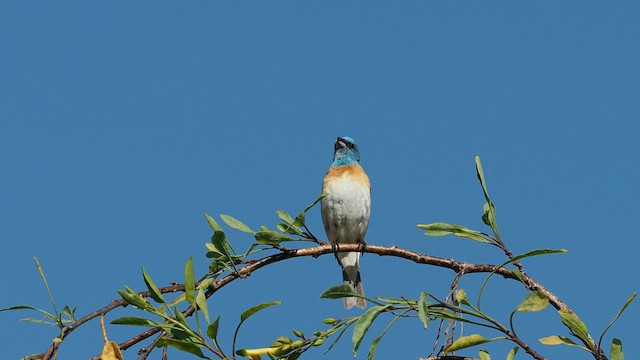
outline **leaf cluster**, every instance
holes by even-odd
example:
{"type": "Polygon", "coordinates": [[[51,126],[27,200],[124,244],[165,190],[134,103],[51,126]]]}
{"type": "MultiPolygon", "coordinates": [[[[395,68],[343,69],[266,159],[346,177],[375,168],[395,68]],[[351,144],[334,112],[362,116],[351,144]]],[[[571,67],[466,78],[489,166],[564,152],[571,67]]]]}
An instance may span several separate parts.
{"type": "MultiPolygon", "coordinates": [[[[128,316],[113,320],[112,324],[139,326],[162,329],[163,333],[156,342],[156,347],[170,346],[201,358],[210,358],[206,351],[222,358],[227,358],[224,351],[217,338],[220,321],[220,316],[211,322],[206,299],[213,293],[207,292],[222,274],[238,274],[238,267],[251,263],[251,255],[266,250],[287,251],[280,245],[285,242],[306,241],[320,242],[305,225],[305,214],[327,195],[323,194],[293,218],[286,212],[281,210],[275,211],[281,222],[276,225],[277,230],[272,230],[265,226],[261,226],[260,231],[255,231],[241,221],[229,215],[220,215],[221,220],[233,229],[252,234],[256,240],[243,252],[236,252],[222,227],[212,216],[205,214],[205,218],[213,231],[211,241],[205,244],[207,251],[206,256],[212,259],[208,273],[197,282],[195,277],[192,257],[187,262],[184,273],[184,293],[171,301],[167,300],[143,267],[142,274],[149,296],[144,296],[127,287],[117,292],[126,303],[155,317],[147,318],[128,316]],[[191,313],[195,314],[196,323],[193,327],[186,319],[191,313]],[[207,328],[204,332],[199,314],[201,313],[207,328]],[[179,309],[179,305],[186,302],[187,307],[184,311],[179,309]]],[[[319,346],[327,335],[307,339],[302,339],[291,343],[275,342],[281,346],[272,345],[267,353],[285,358],[292,358],[293,354],[300,354],[311,346],[319,346]]],[[[243,312],[235,329],[231,353],[259,355],[245,350],[235,351],[238,334],[242,325],[250,316],[263,309],[281,303],[277,301],[257,305],[243,312]]]]}

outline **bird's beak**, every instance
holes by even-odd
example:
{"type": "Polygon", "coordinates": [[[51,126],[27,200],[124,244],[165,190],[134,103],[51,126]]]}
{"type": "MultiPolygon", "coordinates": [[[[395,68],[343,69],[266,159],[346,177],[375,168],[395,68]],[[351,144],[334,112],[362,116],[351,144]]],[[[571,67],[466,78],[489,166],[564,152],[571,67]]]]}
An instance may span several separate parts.
{"type": "Polygon", "coordinates": [[[335,146],[336,151],[339,148],[346,148],[347,146],[343,139],[339,137],[338,136],[335,146]]]}

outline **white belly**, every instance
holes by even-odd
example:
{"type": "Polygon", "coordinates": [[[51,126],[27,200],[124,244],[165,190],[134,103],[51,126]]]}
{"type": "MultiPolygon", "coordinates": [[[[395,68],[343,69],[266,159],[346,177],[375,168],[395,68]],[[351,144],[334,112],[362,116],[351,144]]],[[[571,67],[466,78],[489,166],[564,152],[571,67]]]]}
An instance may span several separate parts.
{"type": "Polygon", "coordinates": [[[364,243],[364,238],[369,224],[371,200],[369,188],[350,181],[344,177],[331,182],[323,191],[329,194],[321,203],[321,209],[324,226],[330,242],[335,243],[364,243]]]}

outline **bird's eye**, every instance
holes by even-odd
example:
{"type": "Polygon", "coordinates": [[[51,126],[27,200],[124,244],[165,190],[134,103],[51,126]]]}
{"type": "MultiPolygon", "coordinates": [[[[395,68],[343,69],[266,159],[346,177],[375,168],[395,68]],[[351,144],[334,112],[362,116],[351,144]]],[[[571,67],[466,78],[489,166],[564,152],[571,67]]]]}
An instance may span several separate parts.
{"type": "Polygon", "coordinates": [[[350,142],[346,142],[347,149],[348,147],[351,150],[353,150],[355,146],[354,145],[354,144],[350,142]]]}

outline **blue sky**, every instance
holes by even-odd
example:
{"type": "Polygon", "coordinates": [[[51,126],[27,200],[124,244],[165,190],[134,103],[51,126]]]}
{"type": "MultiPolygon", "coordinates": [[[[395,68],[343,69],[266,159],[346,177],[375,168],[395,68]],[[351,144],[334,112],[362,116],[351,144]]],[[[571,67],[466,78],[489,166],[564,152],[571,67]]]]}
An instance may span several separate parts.
{"type": "MultiPolygon", "coordinates": [[[[372,216],[367,241],[465,261],[499,263],[504,259],[497,250],[465,239],[424,237],[414,224],[446,221],[486,231],[480,217],[484,200],[474,172],[474,155],[481,155],[503,237],[515,254],[538,248],[567,248],[569,253],[525,260],[528,272],[576,310],[596,337],[639,284],[637,273],[638,168],[640,28],[637,19],[640,7],[636,2],[366,2],[245,2],[37,3],[7,1],[0,3],[0,152],[3,175],[0,179],[0,271],[4,289],[0,294],[0,307],[27,304],[49,309],[48,299],[31,258],[37,255],[44,268],[58,305],[77,306],[80,317],[109,303],[125,285],[144,290],[140,269],[143,265],[159,285],[181,280],[185,262],[191,255],[200,274],[208,268],[204,245],[212,234],[201,214],[231,214],[255,228],[276,223],[275,209],[296,213],[317,197],[336,136],[354,136],[360,145],[363,164],[372,182],[372,216]]],[[[321,300],[317,295],[342,279],[332,256],[278,263],[224,289],[209,302],[212,314],[220,314],[223,346],[228,346],[240,312],[258,303],[281,299],[283,304],[252,317],[240,333],[240,346],[259,347],[296,327],[308,333],[325,328],[321,319],[358,313],[343,311],[341,301],[321,300]]],[[[367,254],[361,263],[365,292],[370,296],[415,297],[423,290],[445,297],[453,272],[367,254]]],[[[0,313],[1,360],[8,360],[45,349],[56,330],[17,320],[28,313],[0,313]]],[[[379,345],[378,358],[417,358],[429,355],[436,327],[423,331],[415,318],[399,322],[379,345]]],[[[519,316],[519,334],[549,358],[589,358],[575,349],[538,345],[536,338],[566,333],[552,308],[540,313],[519,316]]],[[[486,309],[503,321],[526,293],[515,284],[494,280],[485,292],[486,309]]],[[[88,358],[103,348],[96,320],[71,335],[61,348],[60,358],[88,358]]],[[[634,343],[638,304],[633,304],[604,340],[620,337],[628,359],[640,358],[640,345],[634,343]]],[[[320,349],[308,353],[308,359],[349,358],[349,336],[325,357],[320,349]]],[[[140,330],[111,326],[110,339],[122,342],[140,330]]],[[[482,277],[470,276],[460,283],[472,297],[482,277]]],[[[316,234],[324,235],[317,208],[307,218],[316,234]]],[[[504,358],[509,344],[485,345],[496,358],[504,358]]],[[[240,247],[251,241],[245,234],[229,232],[230,239],[240,247]]],[[[107,320],[136,313],[129,309],[111,313],[107,320]]],[[[368,344],[384,327],[374,327],[368,344]]],[[[137,348],[124,354],[134,359],[137,348]]]]}

